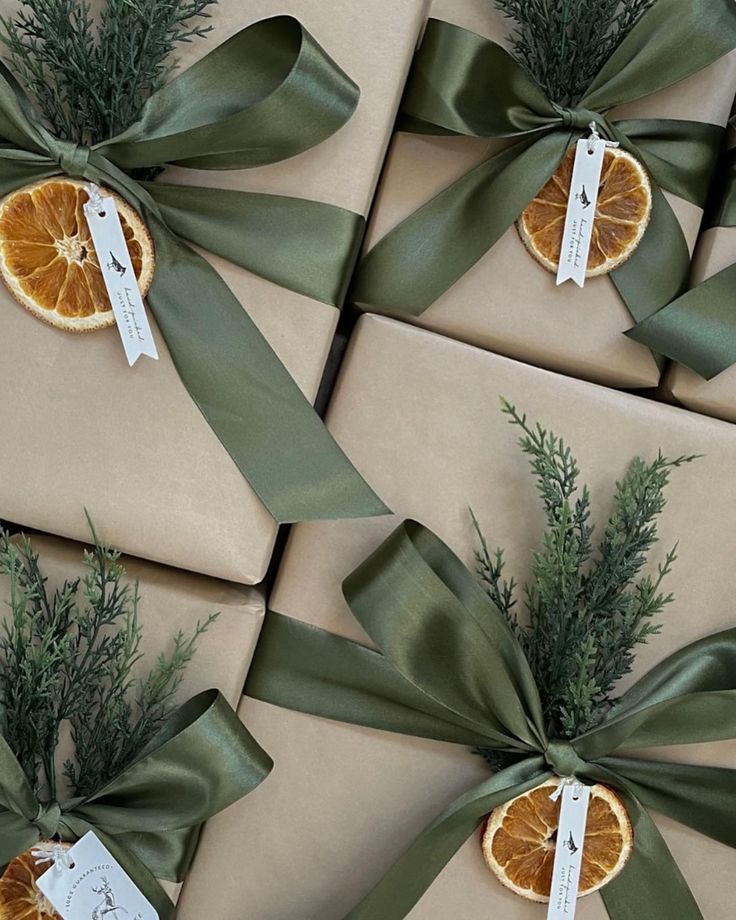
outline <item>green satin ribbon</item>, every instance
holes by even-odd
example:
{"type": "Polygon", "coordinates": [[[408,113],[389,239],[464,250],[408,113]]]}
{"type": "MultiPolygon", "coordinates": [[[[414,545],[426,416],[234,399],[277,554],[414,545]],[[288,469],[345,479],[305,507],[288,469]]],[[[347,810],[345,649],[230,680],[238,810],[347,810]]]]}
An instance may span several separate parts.
{"type": "Polygon", "coordinates": [[[193,857],[202,823],[252,791],[267,777],[273,765],[219,692],[212,690],[197,695],[179,709],[136,760],[95,795],[62,803],[40,803],[36,798],[16,758],[6,741],[0,735],[0,866],[7,863],[43,839],[56,838],[73,843],[92,830],[157,910],[160,920],[173,920],[176,910],[156,879],[182,882],[193,857]]]}
{"type": "Polygon", "coordinates": [[[618,751],[736,739],[736,628],[699,641],[668,658],[630,689],[598,726],[571,741],[547,738],[538,689],[521,648],[504,618],[460,560],[436,536],[415,522],[406,522],[344,582],[344,594],[354,614],[380,653],[276,613],[269,614],[246,686],[246,694],[283,707],[386,731],[506,752],[513,764],[462,795],[428,826],[359,906],[349,913],[348,920],[399,920],[407,915],[452,856],[495,807],[557,775],[574,775],[589,783],[603,782],[617,789],[625,799],[635,832],[634,852],[624,871],[600,892],[612,920],[702,920],[702,914],[647,809],[651,808],[732,847],[736,847],[736,770],[672,763],[621,755],[618,751]]]}
{"type": "Polygon", "coordinates": [[[431,19],[415,61],[402,106],[408,130],[516,140],[511,146],[483,161],[408,217],[369,251],[359,265],[350,297],[357,303],[404,315],[420,315],[497,243],[557,168],[567,148],[595,122],[602,135],[621,144],[644,163],[653,181],[653,209],[650,225],[634,255],[610,276],[635,320],[640,321],[668,303],[685,289],[690,259],[684,234],[662,189],[703,207],[723,134],[722,127],[693,121],[660,119],[608,120],[609,109],[634,101],[687,78],[736,47],[736,8],[731,0],[658,0],[616,49],[576,108],[555,105],[508,52],[490,40],[446,22],[431,19]]]}
{"type": "MultiPolygon", "coordinates": [[[[709,380],[736,363],[736,312],[734,305],[736,294],[736,262],[692,288],[674,301],[640,323],[627,333],[632,338],[687,367],[709,380]]],[[[724,158],[716,183],[713,213],[708,216],[705,229],[736,226],[736,147],[732,146],[724,158]]]]}
{"type": "Polygon", "coordinates": [[[215,270],[185,240],[221,256],[277,284],[326,303],[341,305],[363,232],[363,217],[338,207],[291,197],[137,181],[125,172],[168,165],[199,169],[241,169],[273,163],[303,152],[330,137],[350,119],[358,103],[359,90],[296,20],[284,15],[264,20],[239,32],[150,97],[138,121],[123,133],[90,149],[54,137],[40,123],[21,87],[5,66],[0,71],[0,196],[61,172],[115,189],[140,212],[153,234],[158,264],[148,301],[183,383],[228,453],[275,519],[280,522],[375,515],[387,510],[344,455],[245,310],[215,270]]]}

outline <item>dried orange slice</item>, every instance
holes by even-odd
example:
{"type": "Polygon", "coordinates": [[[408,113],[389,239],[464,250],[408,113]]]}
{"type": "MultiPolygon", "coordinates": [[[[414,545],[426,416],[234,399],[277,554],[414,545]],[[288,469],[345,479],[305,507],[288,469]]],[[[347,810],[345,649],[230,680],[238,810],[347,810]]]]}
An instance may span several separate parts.
{"type": "MultiPolygon", "coordinates": [[[[553,802],[550,796],[561,780],[555,778],[495,809],[488,818],[482,841],[483,855],[489,867],[504,885],[526,899],[539,902],[549,901],[561,799],[553,802]]],[[[628,861],[633,845],[633,831],[625,806],[617,794],[604,785],[593,785],[591,795],[585,835],[579,892],[580,897],[600,888],[617,875],[628,861]]]]}
{"type": "MultiPolygon", "coordinates": [[[[636,158],[622,148],[609,148],[605,152],[586,273],[586,277],[606,274],[622,264],[631,256],[639,244],[649,223],[652,205],[651,185],[646,171],[636,158]]],[[[575,154],[574,146],[566,154],[557,170],[524,211],[517,223],[522,240],[535,258],[549,271],[557,272],[560,255],[575,154]]]]}
{"type": "MultiPolygon", "coordinates": [[[[44,840],[14,859],[8,866],[0,881],[0,920],[61,920],[60,915],[56,912],[43,894],[36,886],[36,880],[50,868],[50,862],[39,862],[32,853],[39,850],[50,852],[56,844],[44,840]]],[[[69,844],[61,844],[64,849],[69,849],[69,844]]]]}
{"type": "MultiPolygon", "coordinates": [[[[115,320],[83,209],[89,197],[83,181],[60,177],[30,185],[8,195],[0,203],[0,274],[15,298],[33,314],[51,325],[71,332],[87,332],[115,325],[115,320]]],[[[152,282],[155,260],[153,243],[144,222],[130,205],[115,193],[103,188],[101,193],[115,199],[139,287],[144,297],[152,282]]]]}

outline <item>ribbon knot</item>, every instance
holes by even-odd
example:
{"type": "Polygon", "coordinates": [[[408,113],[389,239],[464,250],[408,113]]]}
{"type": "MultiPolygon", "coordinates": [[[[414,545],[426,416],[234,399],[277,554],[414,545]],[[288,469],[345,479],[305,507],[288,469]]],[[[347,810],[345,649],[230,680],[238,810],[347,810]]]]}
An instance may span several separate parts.
{"type": "Polygon", "coordinates": [[[43,838],[50,839],[54,837],[58,834],[61,817],[61,806],[55,801],[39,804],[38,812],[32,823],[37,827],[43,838]]]}
{"type": "Polygon", "coordinates": [[[563,777],[577,775],[577,771],[584,765],[584,761],[579,757],[572,744],[568,741],[559,739],[555,739],[550,742],[544,756],[547,764],[557,775],[563,777]]]}
{"type": "Polygon", "coordinates": [[[62,171],[68,176],[74,178],[86,178],[86,171],[91,152],[89,147],[71,142],[57,139],[55,145],[54,155],[62,171]]]}
{"type": "Polygon", "coordinates": [[[592,121],[603,130],[601,131],[608,136],[608,127],[605,118],[600,114],[585,108],[571,108],[555,105],[554,107],[557,112],[564,127],[572,130],[587,131],[592,121]]]}

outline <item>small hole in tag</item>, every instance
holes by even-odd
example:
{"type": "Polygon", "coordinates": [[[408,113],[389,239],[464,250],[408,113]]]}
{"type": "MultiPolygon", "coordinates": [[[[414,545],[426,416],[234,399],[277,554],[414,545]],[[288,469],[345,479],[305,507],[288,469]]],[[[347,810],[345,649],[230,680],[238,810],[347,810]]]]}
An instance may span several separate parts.
{"type": "Polygon", "coordinates": [[[104,219],[107,215],[105,211],[101,211],[98,215],[100,219],[101,218],[104,219]]]}
{"type": "Polygon", "coordinates": [[[71,870],[75,869],[76,865],[75,861],[71,861],[66,864],[66,869],[67,867],[70,871],[71,870]]]}
{"type": "Polygon", "coordinates": [[[595,151],[589,148],[587,151],[587,152],[589,156],[593,156],[595,152],[595,151]]]}

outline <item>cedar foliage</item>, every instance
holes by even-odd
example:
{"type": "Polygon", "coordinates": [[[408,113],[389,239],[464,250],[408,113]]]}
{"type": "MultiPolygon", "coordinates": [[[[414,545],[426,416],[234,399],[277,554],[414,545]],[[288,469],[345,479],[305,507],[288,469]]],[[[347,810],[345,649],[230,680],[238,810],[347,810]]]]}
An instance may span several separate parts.
{"type": "Polygon", "coordinates": [[[496,0],[497,7],[516,24],[511,39],[514,55],[546,93],[550,100],[564,106],[574,105],[581,99],[597,74],[621,42],[656,0],[496,0]]]}
{"type": "Polygon", "coordinates": [[[191,636],[176,635],[170,654],[162,654],[145,678],[135,678],[133,671],[142,658],[142,629],[138,620],[139,586],[125,582],[119,553],[101,545],[95,538],[95,547],[84,555],[86,573],[82,579],[68,580],[51,594],[28,538],[13,542],[7,532],[0,529],[0,572],[8,577],[9,612],[0,628],[0,732],[14,753],[34,791],[57,799],[56,751],[63,722],[69,721],[76,757],[64,765],[64,773],[75,795],[86,796],[100,789],[139,754],[165,722],[173,708],[173,699],[200,636],[209,628],[217,615],[197,624],[191,636]]]}
{"type": "Polygon", "coordinates": [[[8,48],[8,63],[12,72],[31,92],[47,124],[58,137],[81,144],[92,145],[115,136],[135,122],[145,101],[166,79],[173,67],[171,56],[178,45],[206,35],[213,28],[204,22],[209,16],[208,9],[218,0],[105,0],[99,19],[95,20],[88,0],[21,0],[17,14],[0,18],[0,39],[8,48]]]}
{"type": "Polygon", "coordinates": [[[587,486],[579,487],[579,466],[564,440],[539,425],[532,425],[512,405],[502,400],[503,412],[523,431],[518,444],[529,459],[544,509],[546,525],[541,547],[533,555],[533,581],[522,588],[526,616],[522,622],[517,613],[517,583],[504,578],[504,550],[491,551],[475,516],[473,520],[480,544],[476,554],[478,572],[487,594],[509,624],[524,651],[538,687],[549,737],[572,739],[595,725],[615,702],[615,684],[632,669],[637,647],[661,630],[656,618],[674,597],[660,590],[676,559],[676,547],[667,552],[655,575],[641,573],[657,540],[657,519],[665,506],[664,493],[671,471],[696,458],[684,455],[670,461],[660,453],[650,463],[635,457],[623,478],[616,484],[612,510],[596,550],[593,543],[594,528],[590,521],[591,500],[587,486]]]}

